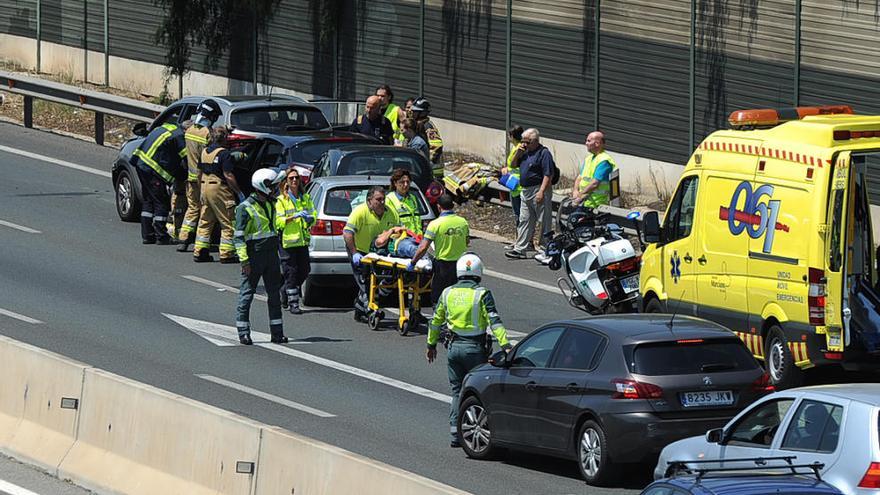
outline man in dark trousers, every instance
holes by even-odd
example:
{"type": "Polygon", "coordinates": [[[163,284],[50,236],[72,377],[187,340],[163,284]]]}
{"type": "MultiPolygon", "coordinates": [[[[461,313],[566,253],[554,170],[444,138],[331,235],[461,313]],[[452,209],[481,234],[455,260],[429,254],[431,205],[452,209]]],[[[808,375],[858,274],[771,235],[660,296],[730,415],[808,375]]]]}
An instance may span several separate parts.
{"type": "Polygon", "coordinates": [[[363,134],[377,138],[384,144],[389,145],[393,144],[393,129],[390,121],[381,113],[381,97],[373,95],[367,98],[364,114],[357,117],[352,123],[349,131],[363,134]]]}
{"type": "Polygon", "coordinates": [[[173,241],[165,225],[168,218],[170,207],[170,196],[167,187],[176,180],[183,180],[187,177],[186,148],[183,129],[175,124],[167,123],[153,129],[133,153],[129,163],[136,168],[141,185],[142,199],[141,226],[143,244],[169,244],[173,241]]]}

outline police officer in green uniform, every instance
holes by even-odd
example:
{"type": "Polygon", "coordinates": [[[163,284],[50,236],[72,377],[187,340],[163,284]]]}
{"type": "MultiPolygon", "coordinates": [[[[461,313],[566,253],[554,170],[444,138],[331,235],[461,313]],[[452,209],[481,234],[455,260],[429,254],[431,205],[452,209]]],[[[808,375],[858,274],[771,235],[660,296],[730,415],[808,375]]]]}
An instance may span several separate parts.
{"type": "Polygon", "coordinates": [[[479,285],[483,269],[481,259],[472,253],[467,253],[458,260],[456,267],[458,282],[444,290],[436,306],[434,316],[430,323],[428,332],[426,358],[430,364],[435,360],[442,327],[446,326],[452,338],[448,348],[447,365],[449,381],[452,389],[452,400],[450,412],[450,447],[460,447],[460,440],[457,433],[457,423],[459,411],[459,394],[464,377],[475,367],[487,361],[491,348],[487,329],[491,332],[503,350],[508,351],[511,347],[507,337],[507,332],[496,309],[494,299],[490,291],[479,285]]]}
{"type": "Polygon", "coordinates": [[[585,143],[589,152],[585,160],[579,179],[575,181],[572,191],[571,196],[575,204],[592,210],[598,206],[611,204],[611,175],[617,168],[613,159],[605,150],[605,136],[600,130],[589,133],[585,143]]]}
{"type": "Polygon", "coordinates": [[[399,168],[393,171],[390,181],[391,190],[386,196],[386,206],[393,209],[397,213],[401,223],[407,229],[418,235],[423,234],[422,220],[421,220],[419,199],[410,191],[411,179],[410,172],[405,169],[399,168]]]}
{"type": "Polygon", "coordinates": [[[454,202],[451,195],[443,194],[438,201],[440,212],[439,217],[429,223],[419,246],[407,269],[413,270],[416,262],[424,256],[433,241],[434,247],[433,276],[432,283],[432,303],[436,305],[443,290],[456,283],[456,263],[466,251],[469,244],[469,226],[467,220],[453,212],[454,202]]]}

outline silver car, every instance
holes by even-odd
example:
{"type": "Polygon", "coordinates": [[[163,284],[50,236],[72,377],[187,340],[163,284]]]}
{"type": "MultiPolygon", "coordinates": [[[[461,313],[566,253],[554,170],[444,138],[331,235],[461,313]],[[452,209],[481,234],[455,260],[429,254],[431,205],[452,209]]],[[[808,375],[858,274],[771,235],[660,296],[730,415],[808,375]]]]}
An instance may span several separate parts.
{"type": "Polygon", "coordinates": [[[771,394],[754,403],[735,417],[725,427],[708,431],[705,436],[693,437],[674,442],[663,449],[654,472],[655,480],[667,476],[669,461],[796,456],[795,464],[822,463],[821,478],[849,495],[880,494],[880,384],[869,384],[840,384],[798,388],[771,394]]]}
{"type": "MultiPolygon", "coordinates": [[[[311,272],[303,287],[303,303],[308,306],[319,306],[333,296],[323,289],[353,286],[352,269],[342,235],[343,228],[353,208],[365,202],[367,192],[370,187],[377,185],[388,187],[389,177],[353,176],[333,176],[314,179],[309,184],[307,190],[314,203],[317,214],[316,224],[311,228],[310,254],[311,272]]],[[[423,226],[435,217],[421,191],[414,184],[409,190],[418,197],[423,226]]]]}

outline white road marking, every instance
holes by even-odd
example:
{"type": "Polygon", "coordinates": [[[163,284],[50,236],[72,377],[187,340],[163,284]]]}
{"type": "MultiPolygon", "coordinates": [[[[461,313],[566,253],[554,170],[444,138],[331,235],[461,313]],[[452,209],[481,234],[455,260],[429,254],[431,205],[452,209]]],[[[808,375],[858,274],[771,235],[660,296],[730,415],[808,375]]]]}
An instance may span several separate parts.
{"type": "Polygon", "coordinates": [[[560,294],[560,290],[558,287],[542,283],[503,273],[492,270],[484,269],[483,273],[487,276],[504,280],[516,283],[556,294],[560,294]]]}
{"type": "Polygon", "coordinates": [[[106,171],[58,159],[44,155],[42,155],[2,145],[0,145],[0,151],[15,154],[29,158],[50,163],[64,167],[85,172],[104,177],[111,178],[112,174],[106,171]]]}
{"type": "Polygon", "coordinates": [[[23,315],[7,310],[0,308],[0,315],[2,315],[15,319],[28,323],[33,324],[42,324],[45,322],[23,315]]]}
{"type": "Polygon", "coordinates": [[[205,374],[195,374],[198,378],[236,390],[249,395],[264,399],[271,402],[314,415],[323,418],[331,418],[336,417],[336,415],[314,408],[268,393],[214,376],[205,374]]]}
{"type": "Polygon", "coordinates": [[[0,492],[2,492],[11,495],[39,495],[38,493],[28,490],[19,486],[3,480],[0,480],[0,492]]]}
{"type": "MultiPolygon", "coordinates": [[[[250,332],[254,341],[254,346],[281,353],[363,378],[446,403],[451,403],[452,397],[431,390],[349,365],[318,356],[310,354],[283,345],[268,343],[269,335],[255,332],[250,332]]],[[[237,331],[234,327],[216,324],[211,324],[211,331],[216,332],[215,337],[237,341],[237,331]]],[[[194,322],[200,321],[180,316],[162,313],[166,317],[191,330],[190,325],[194,322]]]]}
{"type": "Polygon", "coordinates": [[[16,224],[11,222],[0,220],[0,225],[14,229],[24,232],[34,234],[41,234],[42,232],[38,230],[32,229],[31,228],[16,224]]]}
{"type": "MultiPolygon", "coordinates": [[[[228,325],[224,325],[211,322],[164,313],[161,314],[168,318],[218,346],[236,346],[240,345],[236,327],[228,325]]],[[[271,341],[271,336],[265,333],[252,331],[251,336],[255,343],[271,341]]],[[[288,343],[297,345],[310,344],[313,342],[292,340],[288,343]]]]}

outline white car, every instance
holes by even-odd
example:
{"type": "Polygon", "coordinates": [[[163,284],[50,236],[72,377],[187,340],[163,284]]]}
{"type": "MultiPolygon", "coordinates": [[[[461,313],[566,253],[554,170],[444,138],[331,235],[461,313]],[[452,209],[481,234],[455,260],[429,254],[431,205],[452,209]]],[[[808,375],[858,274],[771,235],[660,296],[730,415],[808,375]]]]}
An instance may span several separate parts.
{"type": "Polygon", "coordinates": [[[797,388],[771,394],[755,402],[731,420],[725,427],[708,431],[705,436],[688,438],[672,443],[663,449],[654,472],[655,479],[667,477],[669,461],[727,459],[786,456],[796,456],[795,464],[822,463],[821,478],[849,495],[880,495],[880,383],[869,384],[840,384],[797,388]]]}

